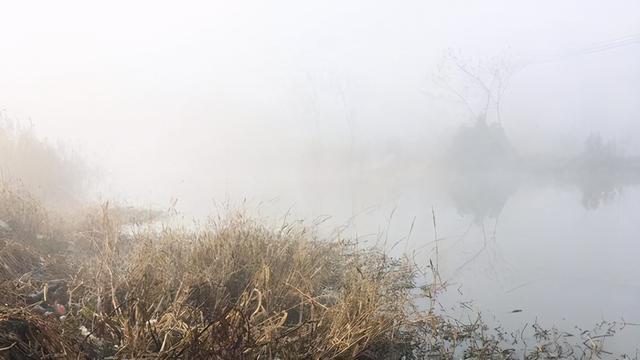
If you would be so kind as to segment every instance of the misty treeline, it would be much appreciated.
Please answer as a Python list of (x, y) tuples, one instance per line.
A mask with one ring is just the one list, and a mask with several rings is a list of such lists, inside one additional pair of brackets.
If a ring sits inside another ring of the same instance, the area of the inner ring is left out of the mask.
[(78, 153), (71, 150), (60, 143), (54, 144), (37, 136), (33, 125), (24, 123), (10, 119), (4, 114), (0, 114), (0, 180), (22, 188), (45, 203), (60, 205), (83, 202), (86, 194), (90, 169)]

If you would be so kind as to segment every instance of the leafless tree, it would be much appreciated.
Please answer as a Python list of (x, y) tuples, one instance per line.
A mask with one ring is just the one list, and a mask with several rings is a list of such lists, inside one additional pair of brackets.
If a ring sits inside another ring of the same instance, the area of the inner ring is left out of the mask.
[(492, 114), (498, 123), (502, 123), (501, 107), (503, 96), (509, 80), (514, 72), (505, 56), (498, 56), (487, 61), (473, 61), (450, 50), (444, 57), (438, 68), (437, 72), (433, 79), (435, 84), (446, 92), (449, 96), (453, 95), (457, 100), (462, 103), (473, 118), (487, 121)]

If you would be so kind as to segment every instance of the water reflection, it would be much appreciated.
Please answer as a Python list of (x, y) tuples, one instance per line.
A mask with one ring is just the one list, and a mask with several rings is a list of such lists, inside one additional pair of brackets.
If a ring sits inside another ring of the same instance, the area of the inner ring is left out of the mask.
[(623, 185), (618, 184), (615, 178), (611, 178), (610, 176), (594, 176), (580, 178), (577, 185), (582, 194), (581, 203), (584, 208), (588, 210), (594, 210), (601, 206), (612, 202), (615, 198), (621, 194)]
[(584, 209), (594, 210), (601, 206), (609, 203), (620, 195), (624, 187), (640, 184), (640, 158), (623, 155), (614, 141), (604, 141), (599, 134), (593, 134), (586, 139), (584, 149), (582, 153), (569, 161), (561, 176), (563, 181), (577, 187), (582, 194), (581, 202)]
[(515, 193), (519, 185), (520, 180), (517, 174), (504, 172), (494, 173), (458, 174), (452, 175), (451, 179), (448, 184), (448, 193), (452, 202), (458, 213), (464, 216), (470, 216), (476, 224), (480, 224), (487, 218), (497, 218), (501, 213), (510, 197)]
[[(451, 270), (455, 278), (470, 267), (486, 263), (485, 275), (495, 280), (506, 275), (510, 267), (506, 257), (502, 256), (500, 248), (509, 245), (498, 243), (496, 235), (499, 229), (499, 220), (509, 201), (522, 188), (523, 196), (542, 190), (553, 188), (578, 189), (580, 195), (573, 203), (587, 210), (596, 210), (620, 197), (626, 187), (640, 185), (640, 157), (623, 156), (613, 142), (606, 142), (598, 135), (589, 136), (582, 152), (572, 157), (568, 155), (564, 157), (556, 155), (534, 161), (517, 153), (510, 144), (503, 128), (495, 124), (490, 125), (480, 120), (473, 125), (462, 127), (453, 139), (451, 148), (446, 157), (445, 168), (441, 189), (447, 194), (452, 207), (470, 223), (469, 227), (455, 244), (451, 243), (451, 250), (461, 262)], [(539, 210), (542, 203), (532, 204), (525, 202), (516, 206), (522, 211), (522, 206), (532, 208), (523, 211), (531, 213)], [(509, 238), (509, 242), (515, 241), (513, 234)], [(475, 235), (467, 237), (470, 232)]]
[(472, 125), (461, 126), (452, 139), (450, 148), (444, 160), (447, 171), (447, 178), (446, 188), (452, 202), (460, 214), (470, 216), (478, 225), (486, 218), (495, 218), (500, 214), (508, 200), (512, 196), (523, 181), (536, 184), (552, 184), (577, 188), (581, 193), (581, 204), (584, 209), (592, 210), (609, 203), (620, 195), (624, 187), (640, 185), (640, 157), (624, 156), (614, 141), (606, 141), (598, 134), (591, 135), (586, 139), (582, 153), (574, 156), (565, 155), (564, 160), (562, 154), (555, 154), (547, 158), (533, 160), (519, 154), (511, 143), (504, 129), (497, 123), (489, 123), (483, 119), (479, 119)]
[(448, 152), (445, 157), (446, 179), (446, 190), (454, 207), (460, 215), (470, 217), (475, 224), (484, 226), (485, 219), (497, 219), (511, 196), (515, 193), (520, 183), (520, 165), (519, 157), (514, 147), (511, 143), (503, 127), (498, 122), (488, 122), (485, 117), (481, 117), (472, 124), (460, 126), (453, 137)]

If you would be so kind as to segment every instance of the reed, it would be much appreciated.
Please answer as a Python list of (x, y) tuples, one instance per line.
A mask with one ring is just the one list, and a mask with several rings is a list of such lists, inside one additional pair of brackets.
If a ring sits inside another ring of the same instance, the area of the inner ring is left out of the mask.
[[(434, 264), (422, 268), (409, 258), (394, 259), (376, 248), (364, 248), (346, 238), (326, 239), (318, 237), (313, 228), (294, 223), (270, 227), (239, 211), (196, 229), (162, 226), (152, 222), (162, 214), (105, 205), (84, 208), (71, 215), (53, 214), (29, 197), (6, 188), (1, 191), (0, 220), (7, 224), (0, 233), (0, 357), (11, 359), (74, 358), (161, 359), (451, 359), (455, 358), (500, 359), (523, 357), (534, 359), (565, 358), (585, 359), (608, 355), (602, 341), (613, 334), (619, 324), (600, 324), (598, 329), (578, 335), (591, 341), (572, 343), (566, 333), (531, 325), (532, 336), (492, 329), (478, 315), (465, 323), (441, 311), (436, 298), (445, 287)], [(417, 284), (421, 278), (433, 280), (431, 285)]]

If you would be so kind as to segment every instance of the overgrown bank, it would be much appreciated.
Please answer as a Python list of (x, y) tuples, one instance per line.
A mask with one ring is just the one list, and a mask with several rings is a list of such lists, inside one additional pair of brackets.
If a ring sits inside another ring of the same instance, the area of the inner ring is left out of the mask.
[[(575, 335), (531, 325), (526, 332), (510, 334), (487, 326), (478, 315), (463, 321), (439, 310), (436, 296), (443, 286), (433, 268), (419, 266), (412, 258), (394, 259), (375, 249), (363, 249), (347, 239), (319, 239), (312, 229), (295, 223), (271, 228), (242, 214), (229, 215), (197, 230), (144, 225), (158, 214), (107, 206), (90, 207), (63, 215), (47, 210), (25, 193), (3, 185), (0, 194), (0, 357), (11, 359), (72, 358), (297, 359), (449, 359), (462, 357), (483, 359), (528, 358), (594, 358), (608, 355), (602, 342), (617, 329), (617, 324), (602, 323), (595, 331)], [(431, 285), (417, 287), (418, 279), (433, 278)]]

